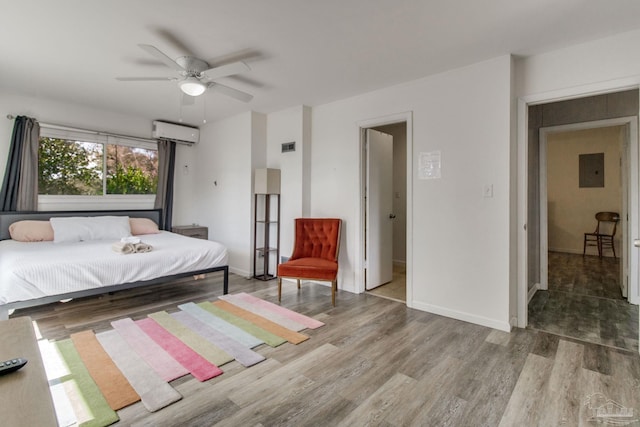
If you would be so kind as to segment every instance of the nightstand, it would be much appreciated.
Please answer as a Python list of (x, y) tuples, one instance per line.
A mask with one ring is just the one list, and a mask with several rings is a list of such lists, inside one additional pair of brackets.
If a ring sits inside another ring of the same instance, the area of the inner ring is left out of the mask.
[(172, 226), (172, 232), (190, 237), (208, 240), (208, 227), (196, 225), (184, 225), (180, 226)]

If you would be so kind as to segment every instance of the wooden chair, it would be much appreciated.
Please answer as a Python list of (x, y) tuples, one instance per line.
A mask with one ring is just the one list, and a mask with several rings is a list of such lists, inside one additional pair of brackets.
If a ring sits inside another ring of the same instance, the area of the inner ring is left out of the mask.
[(614, 243), (614, 239), (619, 219), (619, 214), (615, 212), (598, 212), (595, 216), (597, 223), (595, 231), (590, 233), (584, 233), (583, 256), (585, 255), (587, 246), (597, 246), (598, 252), (598, 256), (601, 257), (605, 248), (611, 249), (615, 259), (616, 257)]
[(278, 265), (277, 271), (278, 281), (278, 299), (281, 300), (282, 278), (296, 278), (298, 289), (300, 289), (301, 280), (307, 280), (330, 281), (332, 288), (332, 303), (335, 307), (335, 296), (337, 289), (338, 260), (341, 225), (341, 220), (333, 218), (296, 218), (295, 223), (295, 236), (293, 253), (288, 261)]

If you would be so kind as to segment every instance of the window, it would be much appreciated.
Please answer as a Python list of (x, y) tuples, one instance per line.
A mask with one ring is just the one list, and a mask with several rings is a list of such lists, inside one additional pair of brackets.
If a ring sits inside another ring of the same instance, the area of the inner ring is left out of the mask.
[(154, 195), (157, 187), (157, 145), (151, 142), (107, 135), (69, 131), (42, 127), (39, 146), (39, 195), (80, 196), (130, 195)]

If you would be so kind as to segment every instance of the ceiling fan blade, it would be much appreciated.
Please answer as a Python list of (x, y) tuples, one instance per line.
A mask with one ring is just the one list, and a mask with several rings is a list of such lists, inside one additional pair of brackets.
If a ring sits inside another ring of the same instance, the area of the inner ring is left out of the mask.
[(210, 80), (214, 80), (220, 78), (248, 71), (250, 71), (250, 67), (245, 63), (241, 61), (236, 62), (208, 69), (203, 72), (204, 76)]
[(226, 95), (243, 102), (248, 102), (252, 100), (253, 96), (249, 94), (233, 88), (217, 83), (210, 82), (208, 87), (212, 90)]
[(173, 77), (116, 77), (116, 80), (123, 81), (174, 81), (178, 79), (174, 77)]
[(197, 56), (193, 50), (178, 37), (175, 33), (170, 30), (166, 28), (160, 27), (155, 28), (155, 32), (167, 42), (173, 46), (177, 52), (181, 52), (189, 56)]
[(138, 44), (138, 46), (147, 52), (161, 61), (166, 65), (171, 68), (177, 71), (184, 71), (186, 70), (172, 59), (152, 45), (142, 44)]

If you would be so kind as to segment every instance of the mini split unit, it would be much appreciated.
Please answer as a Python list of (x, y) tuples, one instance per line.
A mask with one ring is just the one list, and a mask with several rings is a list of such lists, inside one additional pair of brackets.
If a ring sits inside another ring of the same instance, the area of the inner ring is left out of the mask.
[(152, 136), (154, 139), (174, 141), (181, 144), (193, 145), (199, 141), (199, 130), (198, 128), (159, 121), (153, 121)]

